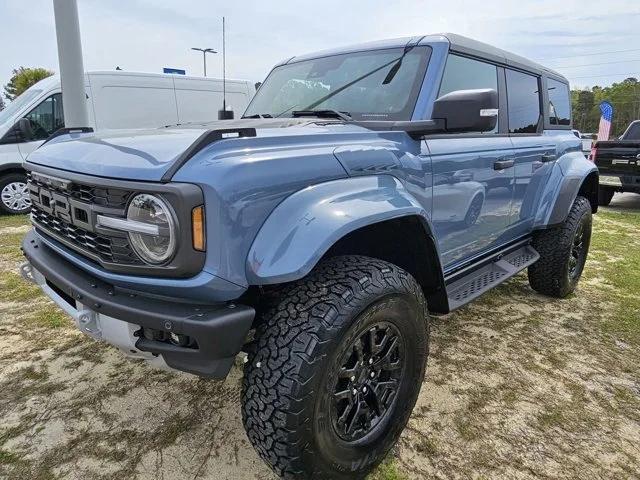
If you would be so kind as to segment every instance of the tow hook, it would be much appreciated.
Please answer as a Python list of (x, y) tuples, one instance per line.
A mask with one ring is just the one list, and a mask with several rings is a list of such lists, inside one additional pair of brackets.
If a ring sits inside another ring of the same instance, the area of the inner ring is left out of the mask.
[(33, 268), (31, 264), (27, 261), (27, 262), (22, 263), (19, 268), (20, 273), (22, 277), (25, 281), (37, 284), (36, 280), (33, 274)]

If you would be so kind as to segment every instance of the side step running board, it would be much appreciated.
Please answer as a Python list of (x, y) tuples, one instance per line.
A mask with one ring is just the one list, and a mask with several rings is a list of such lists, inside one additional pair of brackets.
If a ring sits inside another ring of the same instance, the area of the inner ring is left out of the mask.
[(481, 295), (492, 288), (508, 279), (535, 262), (539, 259), (539, 255), (535, 249), (531, 245), (526, 245), (493, 262), (471, 272), (465, 276), (446, 286), (450, 312), (462, 306)]

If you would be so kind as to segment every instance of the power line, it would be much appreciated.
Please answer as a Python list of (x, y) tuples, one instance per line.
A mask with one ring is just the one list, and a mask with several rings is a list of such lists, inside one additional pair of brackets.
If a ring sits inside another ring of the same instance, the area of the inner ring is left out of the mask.
[(640, 47), (635, 49), (622, 50), (614, 51), (608, 51), (589, 53), (583, 53), (566, 56), (556, 57), (544, 57), (538, 58), (541, 60), (549, 60), (562, 59), (579, 57), (588, 56), (594, 56), (607, 54), (618, 53), (622, 53), (636, 51), (640, 51)]
[(640, 62), (640, 59), (633, 59), (631, 60), (624, 60), (608, 62), (597, 63), (587, 64), (576, 65), (566, 66), (558, 66), (552, 68), (556, 69), (574, 68), (581, 67), (604, 65), (621, 63), (632, 62)]
[(571, 76), (569, 77), (573, 79), (588, 78), (606, 77), (613, 76), (638, 76), (638, 72), (634, 72), (630, 73), (615, 73), (598, 75), (586, 76)]

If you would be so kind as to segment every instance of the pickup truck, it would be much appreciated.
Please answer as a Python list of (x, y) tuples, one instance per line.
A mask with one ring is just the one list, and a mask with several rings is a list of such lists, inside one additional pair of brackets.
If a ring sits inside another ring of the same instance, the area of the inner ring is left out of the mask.
[(640, 193), (640, 120), (636, 120), (630, 124), (624, 133), (618, 140), (604, 141), (597, 141), (594, 147), (593, 159), (601, 174), (599, 180), (599, 205), (604, 206), (609, 205), (615, 192), (629, 192)]
[(43, 144), (27, 160), (33, 227), (23, 242), (22, 276), (35, 283), (73, 318), (79, 330), (150, 364), (214, 379), (224, 379), (240, 351), (246, 354), (242, 392), (242, 418), (250, 443), (277, 474), (289, 478), (363, 478), (395, 444), (408, 420), (425, 377), (431, 315), (452, 312), (526, 268), (533, 291), (561, 299), (574, 291), (585, 265), (598, 198), (598, 171), (581, 153), (581, 141), (572, 133), (569, 84), (562, 75), (511, 53), (453, 34), (438, 34), (382, 41), (294, 57), (275, 65), (240, 119), (151, 130), (98, 133), (70, 130)]

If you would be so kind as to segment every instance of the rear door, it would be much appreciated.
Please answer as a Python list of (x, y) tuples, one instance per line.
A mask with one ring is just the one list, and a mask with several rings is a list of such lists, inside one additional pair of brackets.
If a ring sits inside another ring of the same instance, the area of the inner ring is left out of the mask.
[(530, 232), (544, 187), (557, 156), (555, 140), (550, 136), (543, 135), (542, 94), (542, 79), (536, 75), (505, 68), (508, 109), (508, 127), (515, 158), (514, 172), (515, 176), (511, 211), (509, 217), (509, 234), (513, 239)]
[[(449, 266), (500, 244), (502, 235), (508, 225), (513, 187), (513, 151), (503, 120), (499, 119), (498, 124), (492, 132), (441, 135), (427, 138), (426, 142), (432, 159), (433, 175), (433, 196), (432, 219), (444, 266)], [(500, 75), (502, 68), (482, 60), (451, 53), (448, 58), (438, 96), (458, 90), (489, 88), (504, 92)], [(505, 100), (501, 94), (499, 108), (503, 108)]]

